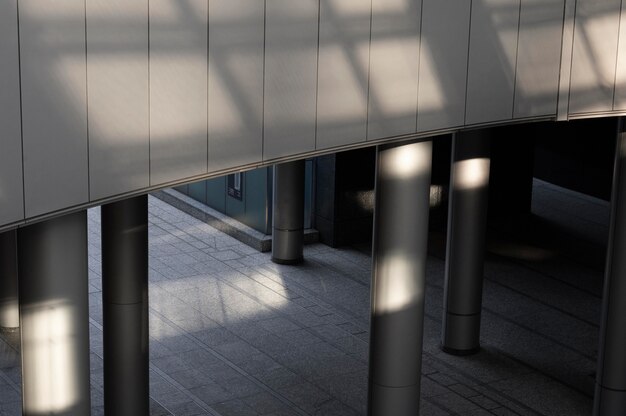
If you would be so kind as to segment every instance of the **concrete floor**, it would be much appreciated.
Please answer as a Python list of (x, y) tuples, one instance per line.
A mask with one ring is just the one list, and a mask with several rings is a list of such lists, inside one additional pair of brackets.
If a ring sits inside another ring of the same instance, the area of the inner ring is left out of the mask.
[[(261, 254), (155, 198), (150, 198), (150, 297), (151, 415), (366, 415), (370, 260), (368, 247), (334, 249), (318, 244), (305, 248), (306, 263), (298, 267), (273, 265), (268, 254)], [(495, 225), (490, 234), (485, 276), (482, 352), (471, 357), (453, 357), (439, 351), (443, 274), (443, 232), (432, 232), (428, 271), (421, 415), (528, 415), (565, 416), (590, 415), (598, 340), (603, 261), (609, 211), (607, 203), (535, 181), (532, 219)], [(99, 209), (89, 210), (91, 364), (93, 416), (102, 414), (102, 329), (100, 277)], [(19, 340), (17, 334), (3, 334), (0, 341), (0, 415), (20, 415)]]

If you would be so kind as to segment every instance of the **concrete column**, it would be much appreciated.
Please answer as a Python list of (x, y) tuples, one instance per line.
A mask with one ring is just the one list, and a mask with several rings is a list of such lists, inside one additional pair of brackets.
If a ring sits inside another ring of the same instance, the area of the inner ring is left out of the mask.
[(453, 141), (450, 194), (448, 217), (448, 230), (444, 293), (444, 311), (442, 327), (442, 349), (446, 352), (458, 355), (465, 355), (478, 352), (479, 346), (482, 298), (486, 224), (489, 194), (488, 186), (490, 169), (489, 148), (490, 140), (478, 130), (454, 135)]
[(17, 272), (17, 231), (11, 230), (0, 234), (0, 331), (16, 331), (19, 327), (18, 281)]
[(21, 328), (23, 415), (90, 415), (89, 319), (88, 296), (87, 220), (86, 210), (27, 226), (18, 230), (19, 297)]
[(299, 160), (280, 164), (274, 166), (273, 214), (272, 249), (272, 261), (281, 264), (299, 264), (303, 259), (304, 229), (304, 192), (305, 160)]
[(430, 187), (432, 156), (432, 142), (414, 142), (409, 144), (379, 147), (377, 155), (376, 200), (374, 217), (373, 259), (369, 394), (369, 416), (416, 416), (419, 410), (422, 353), (424, 293), (426, 269)]
[(101, 213), (102, 237), (102, 276), (104, 351), (104, 402), (106, 415), (135, 416), (149, 415), (148, 292), (148, 211), (147, 194), (115, 203), (103, 205)]
[(620, 129), (617, 141), (613, 187), (611, 221), (605, 278), (600, 340), (594, 409), (594, 416), (622, 416), (626, 414), (626, 301), (626, 258), (624, 254), (626, 248), (626, 121), (623, 117), (620, 121)]

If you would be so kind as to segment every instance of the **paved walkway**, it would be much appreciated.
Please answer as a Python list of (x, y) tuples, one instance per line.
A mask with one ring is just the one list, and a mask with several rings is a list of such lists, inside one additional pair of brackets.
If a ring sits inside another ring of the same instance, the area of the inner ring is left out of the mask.
[[(261, 254), (155, 198), (150, 199), (150, 305), (151, 406), (153, 415), (342, 415), (366, 415), (370, 260), (368, 247), (334, 250), (318, 243), (305, 249), (306, 264), (297, 267), (273, 265), (268, 254)], [(608, 225), (608, 204), (536, 181), (533, 210), (536, 215), (527, 222), (498, 227), (490, 233), (490, 252), (486, 263), (482, 338), (484, 350), (472, 357), (453, 357), (439, 351), (443, 273), (443, 233), (432, 232), (428, 271), (421, 415), (537, 415), (590, 416), (598, 338), (603, 251)], [(89, 210), (91, 360), (93, 415), (102, 414), (102, 329), (100, 276), (99, 209)], [(5, 334), (0, 341), (0, 415), (20, 415), (18, 336)]]

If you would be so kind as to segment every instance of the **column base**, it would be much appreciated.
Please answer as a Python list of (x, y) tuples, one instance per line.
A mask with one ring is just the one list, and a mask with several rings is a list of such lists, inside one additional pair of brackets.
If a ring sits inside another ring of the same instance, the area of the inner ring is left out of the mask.
[(368, 416), (414, 416), (419, 414), (420, 400), (420, 384), (403, 387), (390, 387), (378, 385), (374, 383), (370, 385), (370, 392)]
[(448, 312), (444, 315), (444, 319), (442, 331), (442, 340), (441, 349), (447, 353), (460, 356), (474, 354), (480, 351), (480, 330), (481, 314), (467, 315), (457, 315)]
[(451, 348), (444, 346), (446, 345), (441, 344), (440, 349), (444, 352), (450, 355), (461, 356), (467, 356), (477, 354), (481, 349), (480, 347), (472, 348), (474, 349), (460, 350)]
[(288, 265), (300, 264), (303, 260), (304, 232), (304, 229), (294, 230), (289, 230), (273, 229), (272, 242), (272, 255), (271, 259), (274, 263)]
[(626, 391), (622, 390), (612, 390), (598, 384), (596, 385), (593, 416), (621, 416), (626, 415)]
[(303, 256), (295, 259), (279, 259), (272, 256), (271, 261), (277, 264), (284, 265), (297, 265), (303, 262), (304, 261), (304, 257)]

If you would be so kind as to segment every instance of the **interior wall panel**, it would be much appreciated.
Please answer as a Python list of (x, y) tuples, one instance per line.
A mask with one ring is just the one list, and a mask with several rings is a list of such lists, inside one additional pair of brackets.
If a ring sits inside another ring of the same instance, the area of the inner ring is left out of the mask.
[(593, 112), (610, 111), (613, 107), (613, 97), (615, 86), (616, 65), (621, 4), (621, 0), (578, 0), (576, 10), (575, 28), (571, 80), (569, 114)]
[(317, 112), (318, 116), (317, 137), (317, 150), (366, 140), (370, 37), (371, 9), (371, 0), (325, 0), (320, 3), (320, 39)]
[(88, 145), (86, 103), (86, 74), (85, 9), (83, 0), (58, 0), (52, 1), (30, 0), (19, 0), (21, 65), (25, 204), (26, 217), (31, 217), (88, 202)]
[(466, 124), (473, 124), (508, 120), (512, 118), (515, 92), (515, 78), (520, 10), (520, 0), (473, 0), (472, 5), (470, 41), (470, 48), (466, 110)]
[(618, 46), (618, 58), (616, 68), (615, 87), (614, 106), (614, 110), (626, 110), (626, 4), (623, 4), (620, 19), (620, 26)]
[(514, 118), (556, 114), (558, 94), (564, 15), (564, 0), (522, 0), (521, 7), (515, 95)]
[(209, 170), (215, 171), (235, 165), (244, 165), (262, 160), (263, 118), (264, 15), (265, 11), (264, 2), (256, 0), (211, 0), (209, 6), (209, 102), (208, 106), (209, 126)]
[(418, 104), (418, 131), (424, 131), (459, 126), (463, 125), (465, 116), (465, 105), (469, 39), (470, 9), (471, 2), (466, 0), (424, 0), (421, 34)]
[(412, 133), (416, 131), (417, 117), (417, 101), (421, 12), (422, 0), (372, 0), (372, 28), (371, 41), (368, 131), (368, 139), (374, 139)]
[(265, 123), (263, 155), (265, 160), (288, 155), (315, 150), (318, 36), (318, 24), (319, 4), (318, 0), (266, 0), (266, 45), (265, 68), (265, 98), (264, 111)]
[(89, 143), (90, 161), (90, 198), (94, 200), (143, 188), (149, 186), (149, 159), (148, 56), (148, 0), (86, 0), (87, 20), (87, 58)]
[(0, 225), (15, 222), (24, 218), (23, 199), (22, 163), (21, 142), (20, 109), (17, 10), (17, 0), (8, 0), (0, 2)]
[(208, 95), (207, 91), (208, 75), (207, 55), (208, 51), (208, 0), (150, 0), (150, 178), (153, 185), (201, 174), (207, 172), (208, 132)]

